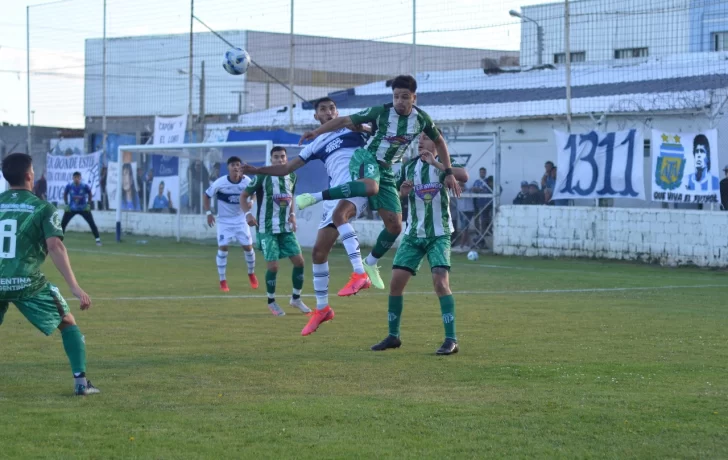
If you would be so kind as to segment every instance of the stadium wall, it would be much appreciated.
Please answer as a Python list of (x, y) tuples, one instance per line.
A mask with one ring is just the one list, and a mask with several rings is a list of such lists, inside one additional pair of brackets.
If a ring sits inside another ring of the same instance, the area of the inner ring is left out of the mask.
[(635, 260), (672, 266), (685, 265), (695, 265), (703, 267), (728, 267), (728, 247), (726, 243), (725, 230), (728, 226), (728, 212), (683, 210), (639, 209), (590, 207), (514, 206), (501, 206), (495, 221), (494, 253), (501, 255), (556, 257), (576, 257)]

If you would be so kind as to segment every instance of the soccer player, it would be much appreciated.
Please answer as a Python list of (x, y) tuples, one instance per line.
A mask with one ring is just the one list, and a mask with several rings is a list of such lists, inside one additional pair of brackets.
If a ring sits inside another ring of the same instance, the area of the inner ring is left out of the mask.
[[(301, 334), (308, 335), (314, 332), (322, 322), (331, 320), (335, 314), (329, 305), (328, 295), (329, 275), (328, 257), (339, 235), (342, 235), (342, 240), (353, 268), (353, 272), (348, 283), (337, 295), (342, 296), (349, 296), (371, 286), (371, 282), (365, 271), (368, 267), (363, 265), (357, 235), (349, 220), (358, 217), (367, 202), (367, 197), (353, 197), (345, 199), (324, 202), (324, 211), (313, 250), (313, 282), (318, 308)], [(343, 128), (337, 131), (320, 136), (300, 152), (299, 156), (284, 164), (257, 168), (244, 164), (244, 171), (250, 174), (261, 174), (275, 176), (283, 176), (289, 174), (313, 160), (317, 159), (324, 162), (331, 185), (341, 185), (350, 181), (349, 163), (356, 149), (364, 146), (368, 137), (366, 133)], [(339, 116), (335, 102), (329, 98), (320, 98), (314, 105), (314, 118), (323, 124)]]
[[(417, 274), (423, 258), (427, 257), (431, 270), (435, 293), (439, 298), (440, 307), (445, 330), (445, 341), (436, 353), (440, 355), (447, 355), (459, 352), (455, 330), (455, 302), (449, 286), (449, 278), (451, 247), (451, 235), (454, 229), (449, 209), (449, 196), (445, 184), (447, 168), (434, 153), (435, 143), (426, 135), (422, 135), (418, 146), (419, 158), (412, 160), (402, 167), (397, 184), (402, 197), (408, 199), (409, 216), (403, 239), (395, 254), (388, 309), (389, 335), (381, 342), (370, 348), (375, 351), (401, 347), (400, 328), (404, 290), (411, 277)], [(457, 181), (468, 182), (468, 172), (460, 167), (452, 167), (452, 174)]]
[(425, 132), (435, 143), (437, 152), (445, 169), (445, 186), (459, 196), (460, 192), (459, 184), (452, 176), (451, 162), (447, 146), (429, 116), (415, 105), (417, 84), (412, 76), (400, 75), (392, 81), (393, 102), (380, 106), (372, 107), (353, 115), (333, 119), (314, 130), (303, 134), (299, 143), (315, 139), (322, 134), (338, 130), (344, 127), (372, 122), (374, 133), (365, 149), (356, 149), (349, 166), (352, 180), (319, 193), (299, 195), (295, 201), (300, 210), (321, 201), (357, 197), (370, 197), (369, 203), (379, 214), (385, 225), (371, 253), (365, 260), (365, 265), (375, 269), (367, 272), (374, 286), (383, 289), (384, 284), (379, 273), (377, 262), (392, 246), (401, 232), (402, 210), (391, 165), (401, 162), (406, 149), (421, 132)]
[[(285, 313), (275, 300), (276, 281), (278, 269), (278, 260), (289, 258), (293, 264), (292, 280), (293, 290), (289, 304), (307, 314), (312, 312), (301, 300), (301, 291), (304, 280), (304, 261), (299, 244), (295, 235), (296, 223), (293, 198), (295, 189), (296, 175), (292, 173), (283, 177), (276, 177), (257, 175), (253, 181), (242, 193), (240, 200), (241, 207), (246, 217), (248, 226), (257, 226), (258, 231), (257, 235), (261, 250), (267, 263), (266, 281), (268, 302), (268, 308), (274, 316), (284, 316)], [(287, 163), (287, 153), (284, 147), (274, 147), (271, 151), (271, 164), (282, 165)], [(251, 213), (250, 197), (254, 197), (258, 201), (257, 218)]]
[(66, 206), (64, 212), (61, 224), (63, 232), (65, 233), (66, 227), (73, 217), (80, 215), (88, 224), (95, 238), (97, 247), (102, 245), (97, 227), (90, 211), (90, 203), (92, 199), (92, 191), (89, 185), (81, 182), (82, 178), (80, 172), (77, 171), (73, 173), (72, 180), (65, 188), (63, 198)]
[(32, 193), (34, 174), (31, 156), (15, 152), (2, 161), (2, 174), (11, 187), (0, 195), (0, 260), (0, 325), (11, 301), (31, 323), (48, 337), (56, 328), (60, 330), (65, 351), (69, 359), (74, 378), (74, 390), (76, 395), (88, 395), (101, 392), (86, 379), (86, 360), (85, 341), (67, 304), (56, 286), (47, 281), (40, 269), (48, 254), (75, 296), (79, 299), (81, 311), (91, 308), (91, 300), (79, 285), (72, 270), (66, 249), (62, 241), (64, 236), (59, 213), (52, 204), (40, 199)]
[(210, 209), (210, 200), (215, 195), (218, 200), (218, 219), (217, 232), (218, 250), (216, 260), (220, 283), (220, 289), (224, 292), (229, 292), (229, 287), (226, 280), (226, 272), (228, 252), (228, 245), (236, 240), (242, 247), (247, 265), (249, 282), (253, 289), (257, 289), (259, 285), (255, 272), (255, 253), (252, 246), (252, 238), (250, 230), (240, 206), (240, 196), (252, 180), (242, 173), (241, 161), (238, 157), (232, 156), (227, 161), (228, 175), (220, 177), (211, 184), (203, 197), (203, 208), (206, 212), (208, 224), (211, 228), (215, 224), (216, 220)]

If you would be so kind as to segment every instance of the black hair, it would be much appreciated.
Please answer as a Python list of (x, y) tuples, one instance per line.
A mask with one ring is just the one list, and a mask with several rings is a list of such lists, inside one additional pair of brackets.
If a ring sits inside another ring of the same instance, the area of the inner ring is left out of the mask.
[(544, 164), (549, 164), (553, 167), (555, 166), (553, 162), (552, 161), (548, 161)]
[(235, 156), (231, 156), (227, 161), (227, 165), (229, 165), (235, 162), (239, 162), (242, 163), (241, 159), (239, 157)]
[(2, 173), (5, 179), (11, 186), (16, 187), (25, 185), (25, 174), (32, 168), (32, 156), (22, 153), (13, 153), (5, 158), (2, 163)]
[(486, 171), (488, 170), (484, 167), (481, 167), (480, 166), (479, 171)]
[(335, 107), (336, 105), (335, 101), (328, 97), (323, 97), (315, 101), (314, 106), (314, 110), (317, 111), (320, 104), (324, 102), (329, 102), (334, 103)]
[(73, 173), (72, 177), (80, 177), (81, 175), (82, 174), (78, 171), (77, 171)]
[(706, 160), (706, 170), (710, 171), (711, 169), (710, 149), (709, 142), (706, 136), (702, 134), (699, 134), (695, 136), (693, 143), (693, 155), (695, 155), (695, 151), (698, 145), (704, 145), (707, 155)]
[(165, 184), (165, 182), (164, 181), (160, 181), (159, 185), (162, 186), (166, 185)]
[(413, 93), (416, 93), (417, 87), (417, 83), (414, 77), (407, 75), (398, 75), (392, 82), (391, 87), (393, 91), (396, 89), (406, 89)]
[(281, 146), (276, 146), (272, 148), (271, 152), (271, 156), (276, 152), (281, 151), (287, 154), (287, 152), (285, 148)]

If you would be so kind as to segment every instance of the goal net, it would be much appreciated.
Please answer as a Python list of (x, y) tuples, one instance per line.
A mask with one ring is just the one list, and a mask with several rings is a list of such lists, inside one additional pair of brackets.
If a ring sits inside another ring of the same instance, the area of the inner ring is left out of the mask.
[[(121, 241), (122, 234), (135, 234), (188, 239), (215, 239), (215, 230), (206, 226), (203, 196), (206, 190), (213, 181), (227, 174), (227, 159), (234, 155), (246, 163), (258, 166), (268, 165), (273, 144), (270, 140), (218, 143), (147, 145), (124, 145), (118, 147), (118, 161), (109, 163), (107, 190), (110, 208), (116, 210), (116, 240)], [(214, 212), (217, 204), (213, 197), (211, 207)]]

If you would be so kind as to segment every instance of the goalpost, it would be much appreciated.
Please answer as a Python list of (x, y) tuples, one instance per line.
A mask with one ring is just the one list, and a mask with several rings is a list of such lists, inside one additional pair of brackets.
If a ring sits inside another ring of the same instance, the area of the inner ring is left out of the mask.
[[(122, 145), (118, 147), (117, 162), (109, 162), (109, 181), (107, 185), (110, 199), (116, 206), (116, 241), (121, 242), (123, 215), (127, 213), (143, 213), (149, 215), (152, 220), (156, 214), (167, 213), (176, 214), (176, 226), (162, 236), (175, 236), (177, 241), (181, 239), (183, 215), (194, 215), (202, 217), (204, 213), (202, 207), (204, 190), (203, 185), (206, 179), (211, 183), (218, 177), (227, 174), (226, 160), (232, 156), (237, 156), (245, 163), (261, 166), (270, 164), (270, 152), (274, 143), (270, 141), (242, 141), (230, 142), (147, 145)], [(142, 184), (137, 182), (137, 171), (144, 163)], [(150, 188), (149, 193), (139, 193), (137, 186), (144, 187), (143, 192)], [(151, 168), (152, 174), (150, 179), (148, 174)], [(200, 182), (193, 185), (191, 181)], [(219, 173), (215, 170), (219, 166)]]

